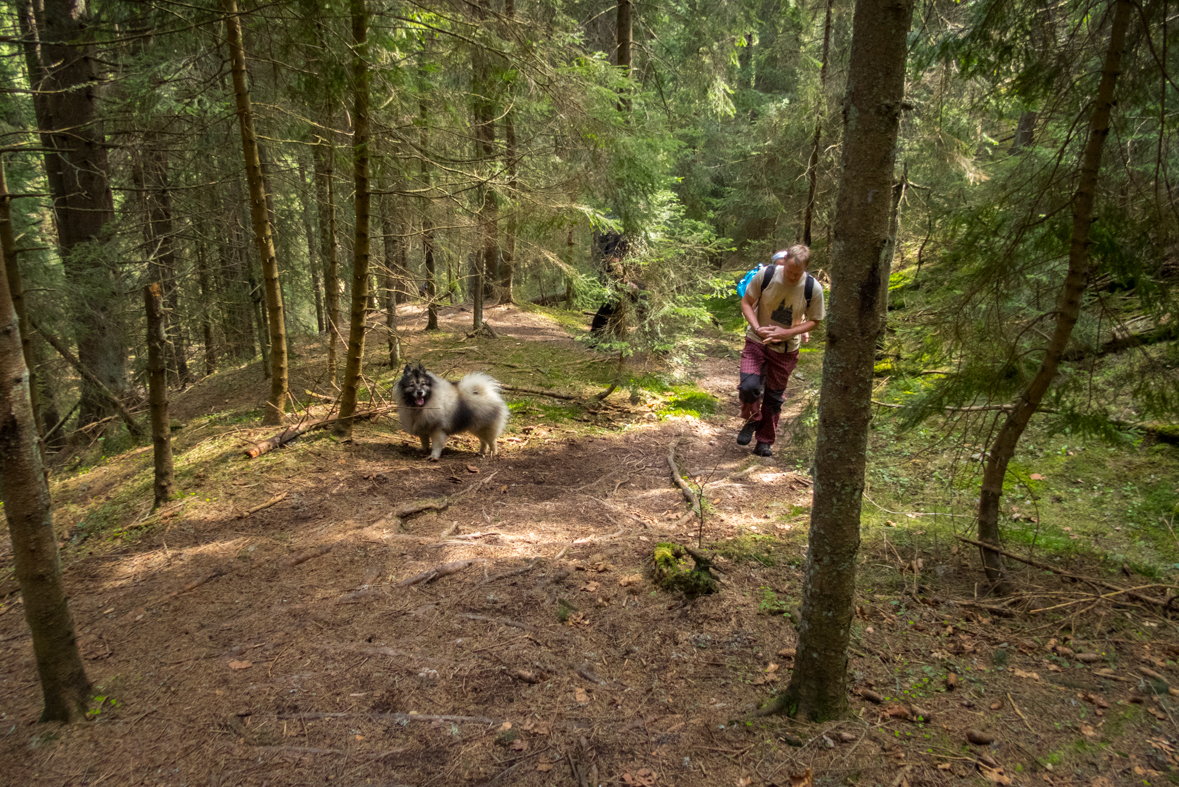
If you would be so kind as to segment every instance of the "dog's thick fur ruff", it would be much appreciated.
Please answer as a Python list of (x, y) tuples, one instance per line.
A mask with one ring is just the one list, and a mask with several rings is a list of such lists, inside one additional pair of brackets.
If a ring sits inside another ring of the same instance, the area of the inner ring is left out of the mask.
[(500, 395), (499, 382), (484, 373), (470, 373), (455, 385), (429, 372), (420, 363), (414, 366), (407, 365), (395, 389), (401, 423), (406, 431), (420, 438), (423, 451), (429, 452), (431, 460), (438, 460), (449, 436), (468, 431), (480, 438), (480, 456), (487, 452), (493, 457), (497, 454), (496, 442), (506, 426), (509, 410)]

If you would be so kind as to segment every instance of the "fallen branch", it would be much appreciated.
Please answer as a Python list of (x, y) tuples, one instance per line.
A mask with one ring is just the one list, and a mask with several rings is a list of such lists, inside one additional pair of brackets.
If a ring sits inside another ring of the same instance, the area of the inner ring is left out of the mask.
[(280, 565), (288, 568), (296, 566), (316, 557), (324, 555), (331, 551), (333, 545), (325, 545), (314, 549), (306, 551), (282, 561)]
[(298, 755), (334, 755), (378, 760), (405, 754), (411, 749), (406, 747), (380, 752), (366, 752), (348, 751), (339, 749), (293, 746), (260, 746), (255, 749), (261, 752), (300, 754)]
[(183, 588), (170, 594), (167, 598), (173, 598), (185, 593), (189, 592), (203, 585), (212, 580), (228, 573), (226, 566), (218, 566), (213, 572), (199, 579), (192, 581)]
[(501, 385), (501, 390), (517, 393), (531, 394), (569, 401), (576, 401), (582, 398), (577, 396), (557, 393), (538, 389), (506, 385)]
[(487, 584), (502, 579), (522, 574), (532, 570), (536, 567), (538, 561), (534, 560), (527, 565), (516, 569), (503, 572), (485, 579), (481, 584)]
[(420, 513), (428, 511), (444, 511), (449, 505), (449, 501), (446, 497), (438, 500), (432, 500), (416, 501), (403, 505), (394, 511), (393, 517), (401, 519)]
[(455, 573), (475, 563), (483, 561), (475, 559), (469, 559), (446, 563), (399, 582), (398, 587), (406, 587), (421, 583), (428, 583), (448, 574)]
[(510, 619), (494, 618), (472, 613), (463, 613), (460, 617), (467, 619), (493, 623), (507, 626), (529, 631), (535, 631), (537, 627)]
[[(1161, 599), (1143, 595), (1134, 591), (1103, 580), (1092, 578), (1070, 573), (1058, 568), (1032, 560), (1002, 549), (996, 546), (961, 536), (955, 536), (959, 540), (996, 553), (1033, 567), (1076, 580), (1105, 588), (1128, 596), (1142, 602), (1155, 605), (1165, 610), (1170, 609), (1172, 599)], [(1161, 584), (1153, 586), (1179, 592), (1179, 587)]]
[(1017, 615), (1014, 610), (1005, 607), (990, 605), (969, 601), (956, 601), (961, 606), (979, 609), (1002, 617), (1013, 618)]
[(147, 437), (144, 429), (135, 419), (124, 404), (103, 382), (80, 362), (61, 341), (43, 328), (30, 318), (30, 323), (43, 337), (79, 374), (90, 385), (105, 399), (114, 405), (120, 417), (126, 425), (129, 432), (137, 442)]
[(242, 519), (267, 508), (271, 507), (284, 500), (288, 494), (287, 492), (283, 492), (265, 503), (259, 505), (249, 509), (244, 512), (239, 514), (237, 518)]
[(675, 482), (682, 492), (685, 498), (693, 508), (693, 512), (699, 512), (700, 508), (700, 501), (682, 477), (675, 460), (675, 450), (680, 438), (678, 437), (670, 444), (667, 460), (671, 473), (672, 478)]
[(575, 545), (598, 541), (607, 540), (621, 535), (625, 532), (625, 528), (619, 528), (616, 532), (605, 535), (594, 536), (590, 536), (575, 540), (571, 543)]
[(278, 714), (276, 718), (282, 720), (315, 720), (339, 718), (367, 718), (375, 720), (389, 720), (401, 722), (438, 722), (471, 723), (501, 725), (504, 720), (478, 716), (433, 715), (401, 713), (342, 713), (306, 713)]
[[(282, 432), (247, 449), (244, 452), (248, 458), (256, 458), (277, 448), (295, 439), (309, 431), (333, 425), (342, 419), (337, 417), (305, 422), (289, 427)], [(351, 416), (350, 420), (365, 420), (376, 416), (393, 409), (394, 406), (387, 406), (359, 412)]]

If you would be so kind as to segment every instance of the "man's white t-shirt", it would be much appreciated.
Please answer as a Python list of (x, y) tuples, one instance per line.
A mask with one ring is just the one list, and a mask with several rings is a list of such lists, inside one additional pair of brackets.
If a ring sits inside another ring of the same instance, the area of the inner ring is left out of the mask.
[[(777, 265), (771, 281), (762, 292), (762, 281), (764, 277), (764, 269), (754, 276), (747, 286), (747, 293), (757, 300), (756, 312), (759, 326), (793, 327), (807, 320), (822, 321), (825, 317), (824, 292), (818, 281), (814, 282), (810, 306), (806, 303), (805, 284), (810, 274), (805, 272), (796, 285), (790, 286), (785, 281), (785, 266)], [(784, 353), (798, 350), (801, 343), (801, 336), (794, 336), (783, 342), (767, 345), (768, 350)], [(749, 326), (745, 337), (759, 343), (764, 343), (760, 336)]]

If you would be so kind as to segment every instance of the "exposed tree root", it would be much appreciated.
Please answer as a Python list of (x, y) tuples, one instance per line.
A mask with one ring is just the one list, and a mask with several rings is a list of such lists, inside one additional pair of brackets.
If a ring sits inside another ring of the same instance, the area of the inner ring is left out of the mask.
[(283, 492), (265, 503), (259, 505), (249, 509), (246, 511), (238, 514), (237, 518), (241, 519), (249, 516), (254, 513), (269, 508), (286, 499), (288, 492)]
[(333, 545), (324, 545), (314, 549), (308, 550), (282, 561), (280, 565), (288, 568), (296, 566), (314, 558), (324, 555), (331, 551)]
[(475, 563), (483, 561), (476, 559), (469, 559), (446, 563), (423, 572), (398, 583), (398, 587), (408, 587), (416, 584), (431, 582), (443, 576), (457, 572)]

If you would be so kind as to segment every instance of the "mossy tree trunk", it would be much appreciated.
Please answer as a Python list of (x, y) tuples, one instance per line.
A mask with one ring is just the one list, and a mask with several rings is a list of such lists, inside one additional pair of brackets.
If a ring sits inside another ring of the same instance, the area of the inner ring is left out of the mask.
[(45, 702), (41, 721), (70, 722), (85, 718), (91, 686), (83, 667), (61, 575), (48, 488), (42, 465), (39, 438), (31, 406), (28, 371), (23, 356), (19, 323), (10, 295), (6, 276), (0, 276), (0, 477), (4, 481), (0, 489), (11, 538), (16, 577), (21, 590), (26, 619), (31, 630), (35, 659)]
[(167, 342), (163, 299), (160, 283), (152, 283), (144, 287), (144, 293), (147, 329), (149, 393), (149, 403), (154, 453), (154, 509), (166, 503), (173, 493), (173, 461), (168, 410), (167, 370), (165, 360)]
[(854, 599), (856, 559), (858, 548), (876, 337), (884, 328), (890, 200), (905, 76), (906, 44), (915, 0), (858, 0), (855, 7), (847, 90), (844, 106), (844, 130), (840, 185), (835, 214), (835, 238), (831, 268), (833, 287), (827, 330), (819, 413), (815, 484), (795, 667), (788, 687), (766, 712), (786, 712), (815, 722), (847, 715), (847, 651)]
[(367, 12), (365, 0), (349, 0), (353, 37), (353, 85), (354, 89), (353, 152), (355, 187), (355, 230), (350, 329), (342, 393), (338, 420), (332, 430), (335, 437), (346, 438), (351, 437), (352, 417), (356, 408), (364, 350), (366, 306), (368, 302), (371, 206), (371, 190), (369, 180), (369, 147), (370, 141), (368, 48), (367, 43)]
[(246, 61), (236, 0), (223, 0), (237, 114), (240, 128), (249, 192), (252, 224), (262, 267), (269, 334), (270, 391), (263, 421), (268, 424), (281, 423), (287, 406), (288, 390), (288, 357), (283, 302), (271, 223), (268, 208), (250, 96), (247, 84)]

